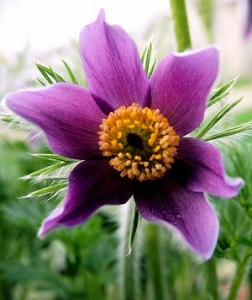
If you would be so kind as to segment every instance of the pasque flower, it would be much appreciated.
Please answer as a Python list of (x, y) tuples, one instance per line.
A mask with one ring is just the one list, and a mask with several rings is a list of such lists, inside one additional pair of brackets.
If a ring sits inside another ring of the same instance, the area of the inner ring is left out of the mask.
[(205, 141), (186, 136), (202, 123), (207, 99), (218, 72), (218, 51), (213, 47), (206, 48), (181, 54), (169, 54), (160, 62), (149, 81), (144, 71), (134, 42), (121, 27), (106, 24), (103, 10), (96, 21), (83, 29), (80, 34), (80, 51), (88, 83), (88, 88), (66, 83), (59, 83), (40, 89), (17, 91), (6, 96), (6, 104), (14, 112), (37, 125), (44, 131), (53, 152), (67, 157), (82, 160), (70, 174), (67, 194), (63, 202), (43, 223), (39, 231), (39, 236), (43, 236), (53, 229), (62, 225), (71, 227), (82, 223), (99, 208), (107, 204), (112, 205), (125, 204), (133, 194), (139, 212), (145, 219), (164, 224), (176, 231), (192, 250), (204, 258), (209, 258), (212, 254), (217, 241), (219, 228), (217, 216), (204, 195), (208, 193), (222, 197), (234, 197), (242, 183), (241, 179), (231, 179), (226, 176), (220, 153), (213, 145)]

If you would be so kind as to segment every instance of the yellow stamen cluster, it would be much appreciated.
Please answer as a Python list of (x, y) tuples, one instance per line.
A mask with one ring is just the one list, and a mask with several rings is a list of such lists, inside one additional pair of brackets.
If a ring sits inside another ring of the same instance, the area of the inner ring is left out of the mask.
[(108, 115), (107, 119), (103, 119), (100, 129), (99, 136), (99, 146), (104, 156), (111, 157), (110, 164), (114, 169), (120, 172), (122, 177), (128, 176), (131, 179), (136, 179), (140, 181), (154, 180), (163, 176), (166, 170), (170, 169), (176, 154), (176, 149), (179, 143), (179, 138), (172, 126), (170, 126), (167, 119), (160, 113), (159, 109), (153, 110), (147, 107), (143, 108), (138, 104), (134, 104), (128, 107), (123, 106)]

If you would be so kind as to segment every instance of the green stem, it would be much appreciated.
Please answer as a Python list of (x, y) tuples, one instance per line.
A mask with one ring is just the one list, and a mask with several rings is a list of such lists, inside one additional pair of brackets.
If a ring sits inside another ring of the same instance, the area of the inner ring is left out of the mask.
[[(9, 254), (9, 247), (10, 239), (9, 241), (6, 237), (6, 232), (8, 232), (8, 229), (3, 225), (6, 225), (2, 222), (0, 222), (0, 246), (1, 244), (0, 251), (0, 261), (1, 263), (5, 262)], [(0, 271), (0, 300), (11, 299), (13, 299), (12, 288), (11, 283), (6, 280), (5, 280), (3, 276), (2, 271)], [(4, 220), (3, 216), (4, 215), (0, 214), (0, 220)], [(0, 179), (1, 181), (1, 177)]]
[(209, 295), (212, 295), (212, 299), (217, 300), (219, 299), (218, 286), (218, 282), (216, 264), (216, 260), (217, 259), (213, 258), (206, 263), (206, 267), (207, 275), (206, 273), (207, 279), (207, 288)]
[(251, 256), (250, 253), (246, 255), (244, 259), (237, 267), (237, 269), (231, 287), (227, 300), (233, 300), (237, 299), (237, 294), (239, 290), (241, 284), (245, 274), (247, 270), (247, 264)]
[(119, 289), (120, 293), (119, 298), (122, 300), (132, 300), (137, 299), (137, 280), (134, 268), (136, 264), (136, 254), (132, 252), (133, 244), (134, 240), (136, 236), (137, 226), (138, 228), (139, 215), (138, 211), (135, 205), (134, 199), (130, 199), (127, 204), (121, 207), (122, 211), (120, 220), (121, 222), (119, 234), (120, 234), (119, 264)]
[(187, 13), (186, 9), (185, 0), (170, 0), (170, 3), (172, 12), (172, 16), (174, 24), (175, 33), (177, 45), (177, 50), (180, 52), (184, 51), (187, 49), (191, 48), (191, 42), (188, 23), (187, 17)]
[(149, 299), (153, 299), (157, 300), (164, 299), (169, 299), (167, 294), (165, 280), (165, 273), (164, 268), (165, 270), (164, 256), (162, 244), (161, 228), (157, 225), (152, 224), (148, 229), (146, 245), (147, 249), (147, 253), (148, 267), (147, 271), (149, 276), (150, 292), (153, 295)]

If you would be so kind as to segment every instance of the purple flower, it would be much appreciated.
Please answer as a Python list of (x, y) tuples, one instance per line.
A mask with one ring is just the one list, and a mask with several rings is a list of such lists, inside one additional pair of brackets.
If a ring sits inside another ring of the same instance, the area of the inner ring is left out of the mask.
[(218, 69), (218, 51), (213, 47), (203, 49), (182, 54), (169, 54), (157, 66), (152, 77), (148, 79), (144, 71), (134, 42), (121, 27), (108, 25), (105, 21), (104, 12), (101, 12), (97, 20), (82, 30), (80, 36), (80, 51), (89, 87), (89, 90), (79, 86), (66, 83), (58, 83), (42, 89), (17, 91), (6, 96), (7, 106), (17, 114), (39, 126), (46, 134), (52, 151), (60, 155), (82, 160), (69, 175), (69, 185), (65, 201), (43, 222), (38, 235), (43, 236), (53, 229), (62, 225), (71, 227), (82, 223), (99, 208), (107, 204), (111, 205), (124, 204), (133, 195), (140, 214), (148, 220), (164, 224), (176, 231), (190, 247), (194, 251), (204, 258), (209, 258), (212, 254), (218, 238), (218, 220), (204, 193), (208, 193), (222, 197), (231, 197), (236, 195), (243, 181), (239, 179), (231, 179), (226, 176), (220, 153), (213, 145), (205, 141), (185, 136), (199, 126), (203, 119), (207, 99), (211, 88), (216, 78)]

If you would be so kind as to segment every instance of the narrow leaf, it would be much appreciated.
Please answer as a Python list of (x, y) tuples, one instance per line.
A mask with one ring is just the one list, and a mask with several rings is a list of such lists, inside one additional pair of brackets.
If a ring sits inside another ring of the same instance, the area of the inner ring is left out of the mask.
[(9, 123), (13, 123), (20, 124), (20, 123), (13, 115), (7, 114), (3, 113), (5, 114), (0, 114), (0, 119), (5, 122)]
[(53, 83), (52, 79), (54, 79), (56, 83), (57, 82), (65, 82), (65, 80), (57, 73), (50, 67), (43, 66), (42, 64), (36, 64), (37, 67), (41, 74), (42, 74), (49, 84), (51, 84)]
[(151, 58), (152, 50), (152, 45), (151, 42), (147, 50), (145, 62), (145, 70), (148, 75), (149, 72), (149, 67)]
[(214, 91), (211, 96), (208, 102), (207, 107), (209, 107), (216, 103), (217, 102), (221, 100), (228, 95), (231, 89), (232, 89), (238, 78), (239, 77), (235, 77), (235, 78), (226, 83), (219, 88)]
[(123, 213), (121, 227), (121, 250), (125, 256), (129, 255), (131, 253), (134, 240), (138, 224), (139, 218), (139, 214), (137, 209), (133, 198), (131, 198), (126, 205), (125, 205), (121, 208), (124, 210)]
[(217, 113), (206, 125), (199, 133), (197, 136), (197, 138), (202, 138), (214, 125), (218, 122), (230, 111), (243, 99), (241, 98), (237, 100), (229, 104), (228, 104)]
[(78, 82), (75, 77), (72, 71), (67, 63), (63, 60), (62, 61), (71, 79), (72, 83), (77, 84), (78, 86)]
[(141, 56), (141, 60), (143, 65), (143, 67), (148, 77), (150, 77), (152, 74), (154, 70), (156, 64), (156, 60), (151, 64), (153, 53), (153, 48), (152, 43), (149, 43), (144, 50), (144, 51)]
[(30, 153), (31, 156), (32, 154), (32, 156), (48, 160), (56, 161), (60, 161), (73, 163), (77, 161), (76, 160), (65, 157), (52, 153), (44, 154), (46, 153), (35, 153), (37, 154)]
[(65, 82), (65, 81), (59, 74), (55, 73), (51, 67), (49, 67), (48, 70), (48, 74), (52, 76), (55, 80), (57, 82)]
[(36, 65), (38, 69), (42, 75), (47, 81), (49, 84), (53, 84), (53, 82), (49, 76), (48, 75), (44, 68), (44, 66), (40, 64), (36, 64)]
[(39, 83), (43, 86), (47, 86), (46, 85), (43, 81), (38, 78), (36, 78)]
[(57, 164), (56, 164), (49, 166), (46, 167), (31, 173), (21, 178), (21, 179), (25, 180), (29, 180), (33, 178), (37, 177), (43, 174), (51, 173), (51, 172), (63, 167), (67, 165), (66, 163), (59, 163)]
[(152, 76), (154, 69), (156, 65), (156, 62), (158, 61), (155, 60), (152, 65), (150, 69), (148, 74), (148, 78), (150, 78)]
[(147, 50), (147, 48), (146, 46), (141, 56), (141, 61), (143, 65), (145, 58)]
[(208, 141), (216, 139), (223, 138), (225, 137), (234, 135), (248, 131), (252, 129), (252, 122), (247, 122), (249, 123), (245, 123), (232, 128), (226, 129), (225, 131), (206, 137), (204, 140)]
[(46, 194), (58, 192), (63, 189), (67, 187), (67, 183), (66, 182), (62, 182), (64, 183), (61, 183), (46, 187), (33, 192), (21, 198), (30, 198), (44, 195)]

